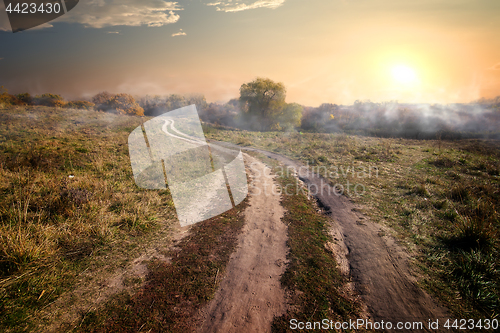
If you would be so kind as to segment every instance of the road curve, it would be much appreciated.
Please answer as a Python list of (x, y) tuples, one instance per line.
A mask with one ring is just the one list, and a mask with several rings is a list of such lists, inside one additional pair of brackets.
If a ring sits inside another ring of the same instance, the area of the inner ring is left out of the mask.
[[(438, 320), (441, 328), (447, 318), (451, 318), (449, 312), (416, 284), (416, 278), (410, 273), (407, 254), (390, 236), (384, 235), (380, 226), (368, 220), (347, 197), (337, 194), (324, 178), (307, 170), (304, 165), (281, 155), (256, 148), (242, 147), (230, 143), (217, 142), (218, 144), (250, 151), (254, 151), (277, 160), (286, 166), (301, 170), (299, 177), (307, 186), (316, 187), (318, 194), (315, 196), (342, 230), (345, 244), (349, 252), (347, 256), (350, 267), (350, 274), (356, 290), (360, 295), (366, 305), (370, 318), (374, 322), (390, 322), (395, 325), (399, 322), (423, 322), (423, 329), (397, 330), (408, 332), (438, 332), (442, 330), (428, 329), (428, 322)], [(451, 332), (443, 329), (442, 331)]]

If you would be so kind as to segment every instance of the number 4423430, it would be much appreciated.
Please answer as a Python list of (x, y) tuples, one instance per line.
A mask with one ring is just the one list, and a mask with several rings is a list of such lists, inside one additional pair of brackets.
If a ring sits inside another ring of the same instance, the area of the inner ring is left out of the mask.
[(27, 14), (32, 13), (30, 14), (41, 13), (48, 13), (46, 14), (56, 13), (56, 14), (61, 12), (61, 7), (60, 3), (56, 2), (57, 3), (42, 3), (39, 5), (35, 3), (17, 3), (13, 9), (10, 2), (6, 8), (6, 12), (11, 13), (13, 12), (23, 14)]
[(481, 319), (476, 320), (472, 319), (457, 319), (453, 321), (449, 319), (444, 323), (444, 328), (449, 329), (454, 329), (467, 330), (478, 329), (491, 330), (489, 329), (497, 330), (499, 326), (499, 323), (497, 319), (489, 320), (491, 319), (485, 319), (481, 320)]

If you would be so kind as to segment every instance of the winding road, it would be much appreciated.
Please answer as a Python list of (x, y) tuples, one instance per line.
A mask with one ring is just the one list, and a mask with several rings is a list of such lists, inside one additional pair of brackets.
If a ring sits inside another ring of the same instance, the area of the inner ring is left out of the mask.
[(429, 295), (417, 285), (417, 280), (410, 272), (407, 253), (397, 244), (392, 237), (385, 235), (381, 226), (372, 222), (360, 213), (358, 207), (344, 196), (338, 195), (325, 179), (318, 175), (309, 171), (300, 163), (278, 154), (255, 148), (241, 147), (230, 143), (216, 142), (220, 145), (260, 153), (266, 156), (277, 160), (287, 166), (302, 171), (299, 177), (308, 186), (316, 186), (317, 192), (316, 198), (332, 218), (332, 228), (340, 229), (343, 236), (343, 240), (348, 250), (347, 259), (349, 263), (349, 271), (356, 290), (364, 302), (370, 318), (373, 322), (389, 322), (395, 323), (419, 322), (423, 323), (423, 329), (397, 330), (408, 332), (420, 332), (424, 331), (435, 332), (440, 331), (428, 329), (428, 322), (439, 320), (441, 329), (445, 320), (451, 317), (447, 310), (441, 306)]

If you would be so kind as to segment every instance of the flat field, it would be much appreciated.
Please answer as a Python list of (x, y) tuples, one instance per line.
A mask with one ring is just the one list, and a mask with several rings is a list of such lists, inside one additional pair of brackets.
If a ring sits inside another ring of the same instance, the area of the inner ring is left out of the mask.
[(499, 210), (500, 196), (500, 142), (491, 140), (412, 140), (396, 138), (383, 138), (334, 134), (266, 132), (250, 132), (206, 125), (205, 131), (210, 139), (235, 143), (242, 146), (254, 147), (281, 154), (307, 165), (315, 172), (320, 174), (341, 192), (356, 203), (363, 205), (363, 211), (371, 220), (387, 227), (396, 240), (407, 249), (412, 260), (415, 275), (420, 276), (419, 283), (436, 296), (458, 317), (496, 317), (500, 303), (500, 275), (499, 242), (500, 220)]

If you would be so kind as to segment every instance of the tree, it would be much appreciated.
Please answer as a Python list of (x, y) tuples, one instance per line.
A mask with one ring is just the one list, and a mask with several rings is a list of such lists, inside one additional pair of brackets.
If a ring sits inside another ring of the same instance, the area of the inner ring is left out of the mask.
[(286, 91), (285, 87), (283, 83), (278, 83), (266, 78), (258, 78), (251, 82), (243, 84), (240, 88), (240, 102), (242, 113), (242, 117), (248, 128), (256, 130), (278, 130), (297, 126), (297, 115), (300, 123), (300, 119), (302, 112), (302, 108), (296, 104), (289, 106), (285, 103)]
[(296, 103), (291, 103), (286, 105), (280, 113), (277, 118), (276, 129), (279, 130), (284, 130), (289, 131), (296, 127), (300, 127), (303, 110), (303, 107)]
[(188, 105), (188, 103), (185, 98), (186, 97), (176, 94), (172, 94), (167, 98), (166, 103), (168, 111), (175, 110), (179, 108), (181, 108)]
[(204, 112), (204, 111), (208, 106), (208, 104), (204, 95), (200, 94), (191, 94), (186, 97), (186, 104), (188, 105), (195, 104), (198, 112), (200, 114)]

